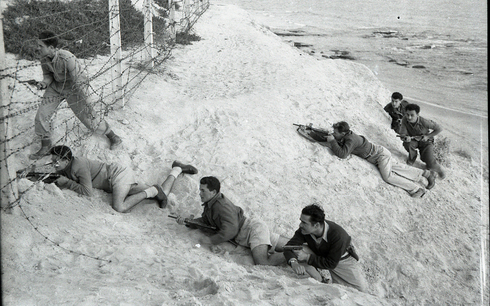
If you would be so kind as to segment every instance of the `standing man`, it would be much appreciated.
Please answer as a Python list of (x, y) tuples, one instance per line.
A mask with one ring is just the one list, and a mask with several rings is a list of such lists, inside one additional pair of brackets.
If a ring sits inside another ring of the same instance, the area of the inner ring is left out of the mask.
[(41, 58), (41, 63), (43, 74), (43, 81), (36, 83), (39, 90), (46, 89), (35, 118), (35, 133), (41, 137), (41, 149), (37, 152), (30, 155), (30, 159), (39, 159), (48, 154), (52, 144), (51, 135), (51, 119), (60, 103), (65, 99), (74, 113), (85, 126), (92, 132), (107, 136), (110, 141), (110, 149), (114, 149), (122, 143), (121, 138), (113, 132), (108, 123), (103, 119), (97, 117), (92, 107), (92, 98), (90, 92), (89, 79), (85, 74), (79, 60), (70, 52), (65, 50), (57, 49), (58, 39), (54, 32), (45, 31), (39, 34), (39, 38), (37, 44), (37, 50)]
[(387, 104), (383, 109), (389, 114), (392, 119), (391, 128), (397, 133), (399, 133), (400, 125), (401, 127), (401, 122), (405, 114), (405, 108), (409, 103), (403, 99), (403, 95), (398, 92), (394, 92), (391, 97), (391, 102)]
[(331, 282), (353, 287), (365, 293), (367, 289), (366, 281), (358, 261), (359, 259), (351, 242), (351, 238), (343, 228), (335, 223), (325, 219), (325, 214), (322, 208), (318, 204), (313, 204), (303, 208), (301, 213), (299, 229), (297, 230), (292, 238), (286, 245), (298, 246), (306, 244), (302, 250), (284, 251), (284, 255), (288, 263), (296, 274), (303, 274), (307, 273), (312, 277), (319, 281), (325, 281), (321, 275), (321, 270), (328, 270), (332, 278)]
[[(399, 164), (392, 158), (391, 152), (382, 146), (370, 143), (365, 137), (356, 134), (352, 132), (347, 122), (342, 121), (333, 125), (333, 133), (326, 137), (326, 142), (320, 143), (330, 148), (337, 157), (344, 159), (353, 154), (358, 156), (377, 166), (378, 169), (384, 181), (390, 184), (401, 188), (407, 191), (412, 197), (419, 198), (423, 196), (426, 191), (422, 186), (423, 184), (428, 190), (434, 187), (437, 174), (433, 171), (420, 169)], [(426, 186), (424, 178), (429, 182)]]
[(409, 155), (407, 161), (407, 165), (413, 165), (417, 158), (417, 148), (419, 151), (421, 160), (426, 163), (426, 167), (437, 172), (440, 178), (444, 178), (445, 174), (442, 168), (435, 159), (433, 150), (434, 146), (434, 136), (438, 135), (443, 130), (438, 124), (431, 120), (419, 116), (420, 108), (417, 104), (409, 104), (406, 108), (406, 113), (403, 119), (399, 133), (400, 138), (402, 139), (404, 148), (408, 151)]
[(171, 172), (162, 185), (156, 185), (150, 186), (143, 183), (137, 183), (132, 170), (116, 163), (107, 164), (82, 157), (75, 157), (67, 146), (55, 146), (49, 150), (55, 170), (61, 175), (54, 183), (61, 188), (69, 189), (86, 196), (92, 196), (93, 192), (93, 188), (100, 189), (112, 194), (112, 206), (114, 210), (124, 213), (128, 212), (136, 205), (146, 198), (153, 198), (157, 200), (160, 208), (165, 208), (167, 204), (167, 197), (171, 190), (176, 179), (181, 173), (194, 174), (198, 172), (196, 168), (190, 165), (185, 165), (177, 161), (173, 162)]
[[(247, 218), (244, 214), (243, 209), (235, 205), (220, 192), (220, 181), (215, 177), (210, 176), (204, 177), (200, 180), (200, 196), (203, 203), (202, 205), (204, 209), (201, 217), (193, 220), (215, 228), (218, 230), (210, 236), (204, 236), (198, 241), (202, 244), (216, 245), (230, 240), (237, 244), (251, 249), (254, 262), (257, 265), (278, 265), (285, 264), (285, 260), (283, 255), (274, 251), (281, 252), (284, 245), (288, 239), (270, 231), (266, 223), (258, 219)], [(177, 221), (180, 224), (184, 224), (186, 218), (178, 216)]]

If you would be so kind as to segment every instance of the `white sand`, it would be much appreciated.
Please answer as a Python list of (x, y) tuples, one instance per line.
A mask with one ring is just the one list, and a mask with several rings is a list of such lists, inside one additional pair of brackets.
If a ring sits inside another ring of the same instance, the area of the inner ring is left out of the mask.
[[(346, 61), (317, 59), (302, 53), (251, 20), (247, 13), (233, 6), (212, 5), (194, 27), (202, 41), (173, 50), (173, 57), (158, 74), (150, 75), (123, 108), (111, 113), (108, 120), (124, 139), (123, 149), (112, 153), (104, 139), (94, 136), (79, 145), (69, 142), (76, 154), (106, 161), (117, 161), (131, 166), (139, 178), (150, 183), (162, 183), (175, 159), (192, 163), (201, 171), (198, 175), (179, 178), (171, 195), (169, 208), (162, 210), (152, 201), (138, 206), (129, 214), (116, 213), (110, 206), (110, 195), (100, 191), (91, 199), (51, 185), (40, 185), (28, 191), (12, 215), (2, 213), (2, 285), (4, 305), (420, 305), (475, 305), (488, 303), (488, 278), (484, 284), (483, 272), (487, 272), (488, 254), (482, 255), (482, 246), (488, 251), (488, 168), (452, 152), (447, 177), (421, 199), (411, 199), (405, 191), (384, 183), (374, 166), (356, 157), (341, 161), (323, 147), (309, 142), (297, 135), (292, 123), (313, 123), (319, 126), (329, 126), (336, 121), (347, 120), (355, 131), (390, 149), (399, 161), (404, 161), (406, 153), (389, 128), (389, 120), (378, 101), (385, 101), (390, 94), (365, 66)], [(249, 251), (224, 245), (222, 253), (214, 254), (205, 246), (194, 248), (200, 234), (179, 225), (167, 216), (170, 212), (200, 215), (201, 209), (198, 195), (199, 177), (213, 174), (222, 180), (222, 191), (250, 216), (260, 217), (276, 232), (290, 237), (297, 228), (300, 210), (315, 201), (324, 205), (328, 218), (343, 226), (353, 238), (369, 283), (369, 295), (338, 285), (328, 285), (295, 275), (289, 267), (253, 267)], [(14, 165), (20, 168), (27, 164), (27, 155), (38, 147), (32, 147), (16, 154)], [(16, 118), (15, 127), (32, 125), (34, 113)], [(24, 191), (31, 182), (21, 179), (19, 189)]]

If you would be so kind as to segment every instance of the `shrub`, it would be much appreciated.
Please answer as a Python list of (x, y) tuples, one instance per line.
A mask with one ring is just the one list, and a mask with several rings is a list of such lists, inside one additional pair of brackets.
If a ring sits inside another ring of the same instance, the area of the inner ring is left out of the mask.
[[(40, 31), (49, 30), (59, 35), (60, 43), (59, 47), (68, 50), (80, 58), (85, 58), (100, 54), (107, 54), (110, 50), (109, 15), (108, 0), (76, 0), (70, 1), (50, 0), (46, 1), (36, 0), (16, 0), (4, 10), (4, 36), (6, 52), (17, 54), (22, 58), (35, 59), (35, 49), (37, 37)], [(143, 14), (135, 9), (129, 0), (119, 0), (120, 8), (121, 41), (123, 48), (128, 48), (143, 42), (144, 26), (144, 19)], [(153, 32), (158, 33), (154, 39), (157, 44), (163, 40), (165, 23), (163, 19), (154, 18), (153, 23), (154, 28), (161, 29)]]
[(450, 150), (450, 140), (445, 137), (439, 138), (441, 137), (437, 138), (436, 139), (434, 145), (434, 156), (437, 162), (442, 165), (447, 167), (450, 166), (449, 154)]

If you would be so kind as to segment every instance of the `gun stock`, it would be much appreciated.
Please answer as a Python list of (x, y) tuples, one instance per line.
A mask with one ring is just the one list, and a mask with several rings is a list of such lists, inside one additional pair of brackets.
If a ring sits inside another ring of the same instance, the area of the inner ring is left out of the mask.
[[(186, 225), (192, 225), (201, 228), (212, 230), (216, 231), (217, 229), (216, 227), (210, 226), (194, 220), (187, 218), (186, 219), (185, 217), (184, 222)], [(178, 217), (173, 215), (168, 215), (168, 217), (175, 219), (179, 218)]]
[[(421, 141), (423, 137), (424, 136), (408, 136), (411, 137), (413, 139), (417, 141)], [(405, 137), (406, 136), (398, 135), (397, 135), (395, 136), (401, 138)]]
[(310, 130), (318, 133), (322, 135), (319, 136), (327, 136), (331, 134), (331, 133), (323, 129), (314, 128), (313, 129), (312, 124), (307, 125), (301, 124), (299, 124), (293, 123), (294, 126), (298, 126), (300, 128), (305, 128), (306, 130)]

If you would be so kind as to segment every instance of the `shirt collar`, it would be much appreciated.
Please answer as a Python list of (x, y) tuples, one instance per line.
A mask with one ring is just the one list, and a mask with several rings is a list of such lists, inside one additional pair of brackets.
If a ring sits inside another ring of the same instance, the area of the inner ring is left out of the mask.
[(324, 221), (324, 229), (323, 234), (322, 236), (317, 238), (315, 235), (311, 234), (310, 234), (312, 238), (316, 241), (320, 241), (318, 240), (322, 239), (326, 242), (328, 242), (327, 236), (329, 228), (328, 222)]
[(211, 207), (218, 199), (222, 197), (222, 194), (221, 193), (217, 193), (215, 196), (208, 201), (203, 203), (202, 206), (208, 205), (206, 206)]

